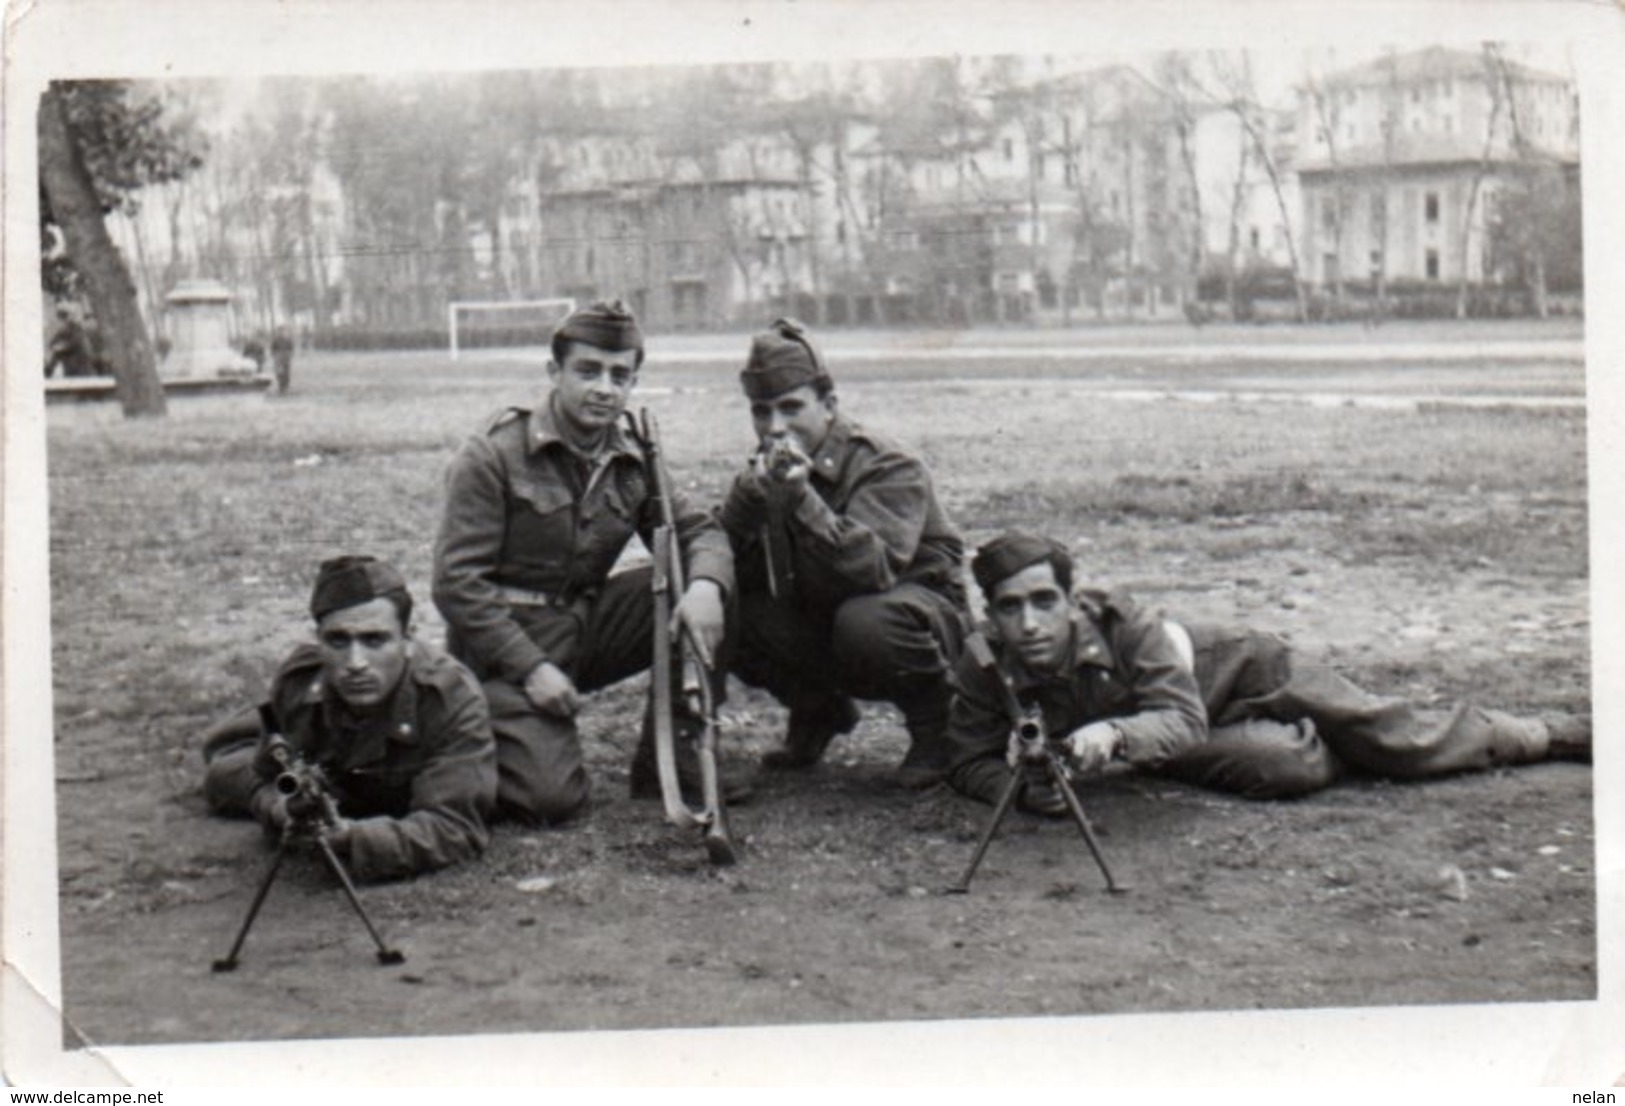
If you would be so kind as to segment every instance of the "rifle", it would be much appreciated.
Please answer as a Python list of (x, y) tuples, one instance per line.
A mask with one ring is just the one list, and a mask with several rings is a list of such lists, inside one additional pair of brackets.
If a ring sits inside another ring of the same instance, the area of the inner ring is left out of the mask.
[(1023, 765), (1036, 765), (1044, 770), (1062, 797), (1073, 820), (1106, 880), (1108, 891), (1115, 894), (1127, 893), (1128, 888), (1116, 882), (1100, 850), (1092, 828), (1071, 784), (1065, 765), (1049, 740), (1041, 711), (1036, 706), (1028, 708), (1021, 705), (1008, 678), (998, 665), (984, 637), (975, 632), (966, 640), (966, 649), (979, 666), (993, 673), (997, 679), (1011, 723), (1006, 759), (1011, 771), (995, 806), (994, 812), (961, 879), (946, 890), (952, 894), (968, 893), (970, 883), (998, 828), (1007, 814), (1023, 784)]
[(253, 899), (247, 915), (227, 956), (212, 962), (213, 972), (230, 972), (237, 967), (238, 955), (289, 849), (297, 844), (313, 844), (338, 880), (348, 900), (377, 946), (377, 960), (382, 964), (404, 963), (404, 954), (387, 946), (364, 910), (350, 876), (326, 839), (326, 832), (339, 821), (336, 801), (321, 766), (307, 762), (281, 733), (270, 704), (260, 704), (259, 711), (264, 752), (279, 768), (274, 783), (278, 793), (286, 797), (285, 809), (289, 817), (282, 830), (276, 854)]
[[(657, 424), (652, 414), (644, 408), (632, 425), (632, 434), (644, 453), (660, 517), (652, 538), (653, 654), (651, 673), (656, 763), (667, 820), (681, 829), (700, 829), (711, 864), (728, 866), (737, 860), (722, 801), (716, 754), (717, 721), (715, 696), (708, 656), (685, 624), (672, 625), (673, 596), (682, 596), (686, 590), (684, 567), (675, 524), (669, 475), (665, 468)], [(691, 809), (682, 797), (676, 757), (673, 674), (677, 674), (688, 715), (699, 720), (701, 729), (695, 744), (701, 774), (702, 810)]]

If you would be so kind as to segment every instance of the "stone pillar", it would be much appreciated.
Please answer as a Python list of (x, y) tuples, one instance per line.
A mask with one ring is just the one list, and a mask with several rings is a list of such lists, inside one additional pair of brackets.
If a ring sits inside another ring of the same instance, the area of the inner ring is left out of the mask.
[(240, 354), (230, 345), (229, 308), (231, 294), (222, 284), (212, 280), (187, 280), (181, 282), (165, 297), (172, 347), (159, 366), (159, 375), (164, 380), (207, 379), (255, 374), (255, 363)]

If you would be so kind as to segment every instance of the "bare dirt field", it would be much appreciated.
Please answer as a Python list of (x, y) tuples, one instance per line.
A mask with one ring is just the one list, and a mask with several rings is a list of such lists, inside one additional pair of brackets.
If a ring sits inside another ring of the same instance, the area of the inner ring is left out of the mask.
[[(423, 604), (419, 633), (441, 637), (426, 587), (443, 469), (458, 441), (496, 407), (529, 398), (540, 370), (505, 357), (311, 356), (298, 362), (291, 396), (239, 405), (177, 405), (162, 424), (55, 418), (48, 435), (62, 971), (69, 1042), (102, 1044), (820, 1023), (1075, 1014), (1581, 1000), (1596, 996), (1597, 947), (1591, 769), (1558, 762), (1412, 785), (1358, 779), (1302, 801), (1254, 804), (1131, 774), (1081, 789), (1113, 869), (1134, 891), (1109, 897), (1073, 827), (1013, 813), (966, 897), (940, 893), (961, 871), (989, 811), (946, 790), (907, 794), (888, 781), (907, 740), (891, 708), (869, 703), (863, 724), (811, 775), (761, 775), (756, 800), (732, 812), (742, 861), (724, 870), (663, 822), (659, 804), (628, 801), (625, 778), (643, 686), (635, 681), (593, 700), (583, 715), (596, 801), (584, 821), (543, 833), (500, 826), (485, 862), (361, 893), (371, 914), (408, 962), (383, 968), (336, 888), (311, 862), (286, 867), (232, 976), (209, 972), (229, 944), (269, 855), (255, 826), (205, 816), (197, 735), (213, 718), (262, 694), (278, 656), (304, 632), (309, 578), (319, 558), (368, 551), (399, 562)], [(1280, 633), (1374, 689), (1441, 704), (1462, 696), (1525, 712), (1589, 709), (1585, 372), (1565, 356), (1454, 363), (1173, 362), (1118, 358), (971, 366), (832, 362), (846, 411), (920, 449), (971, 542), (1016, 523), (1068, 540), (1086, 576), (1188, 617), (1245, 621)], [(713, 502), (751, 445), (735, 358), (661, 368), (657, 351), (642, 380), (681, 479)], [(780, 737), (783, 711), (737, 685), (724, 713), (725, 756), (746, 771)], [(1514, 394), (1564, 401), (1556, 407), (1462, 402)], [(1229, 389), (1251, 399), (1189, 398)]]

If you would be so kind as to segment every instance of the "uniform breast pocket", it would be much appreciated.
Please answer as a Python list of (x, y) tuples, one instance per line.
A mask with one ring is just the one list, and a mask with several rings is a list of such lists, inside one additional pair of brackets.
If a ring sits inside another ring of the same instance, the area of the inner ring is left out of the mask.
[(566, 488), (545, 480), (526, 479), (513, 481), (509, 509), (504, 561), (519, 575), (539, 574), (550, 576), (568, 567), (574, 545), (575, 512), (573, 499)]
[[(617, 474), (616, 478), (606, 480), (597, 488), (583, 511), (581, 540), (585, 554), (595, 562), (607, 558), (611, 565), (635, 531), (644, 502), (644, 490), (640, 474)], [(605, 564), (602, 569), (607, 572), (609, 565)]]
[(573, 504), (573, 497), (568, 489), (558, 482), (542, 479), (527, 475), (513, 479), (511, 486), (513, 509), (527, 511), (543, 518), (548, 518), (562, 511), (568, 511)]

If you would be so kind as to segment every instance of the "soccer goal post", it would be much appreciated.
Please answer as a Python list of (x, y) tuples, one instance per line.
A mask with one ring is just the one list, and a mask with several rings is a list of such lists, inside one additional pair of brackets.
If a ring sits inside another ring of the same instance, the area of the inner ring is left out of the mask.
[(576, 309), (574, 298), (558, 298), (516, 301), (460, 301), (448, 303), (448, 329), (451, 360), (457, 360), (463, 349), (477, 347), (544, 345), (550, 339), (554, 329)]

